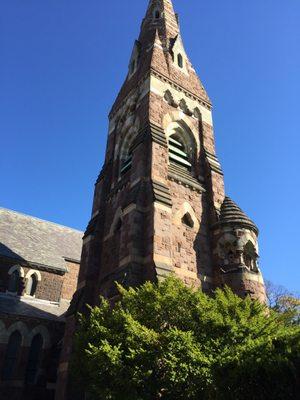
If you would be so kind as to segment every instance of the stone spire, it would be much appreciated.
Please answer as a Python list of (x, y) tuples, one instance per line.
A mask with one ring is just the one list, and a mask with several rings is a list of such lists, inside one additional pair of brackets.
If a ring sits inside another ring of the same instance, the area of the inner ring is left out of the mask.
[(168, 41), (175, 38), (179, 33), (178, 18), (174, 11), (173, 5), (171, 0), (150, 0), (146, 14), (142, 24), (141, 31), (139, 39), (141, 42), (146, 41), (149, 36), (149, 33), (157, 30), (161, 41), (167, 49), (168, 45)]
[[(111, 114), (113, 114), (132, 89), (139, 86), (144, 79), (152, 72), (161, 74), (191, 93), (204, 101), (209, 109), (211, 106), (211, 102), (185, 51), (178, 22), (178, 17), (174, 10), (173, 5), (171, 0), (150, 0), (145, 17), (142, 22), (138, 40), (135, 41), (129, 62), (128, 73), (124, 83), (111, 110)], [(182, 66), (178, 67), (178, 56), (181, 60), (180, 65)]]

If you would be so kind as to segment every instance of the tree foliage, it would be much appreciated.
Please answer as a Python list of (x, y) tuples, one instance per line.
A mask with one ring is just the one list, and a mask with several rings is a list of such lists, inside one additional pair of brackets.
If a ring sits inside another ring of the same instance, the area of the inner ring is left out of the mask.
[(299, 295), (290, 292), (282, 286), (276, 285), (269, 281), (266, 281), (266, 288), (267, 296), (270, 308), (280, 313), (285, 315), (287, 319), (289, 319), (296, 324), (300, 324), (300, 299)]
[(126, 289), (119, 287), (121, 299), (112, 309), (108, 302), (102, 298), (100, 306), (90, 309), (89, 315), (85, 317), (81, 316), (78, 331), (75, 338), (75, 350), (73, 362), (73, 370), (77, 381), (85, 390), (93, 400), (151, 400), (160, 399), (235, 400), (296, 399), (299, 380), (300, 336), (300, 327), (284, 315), (269, 309), (265, 306), (248, 298), (243, 300), (232, 293), (230, 289), (217, 290), (212, 298), (200, 291), (186, 287), (180, 280), (169, 278), (157, 285), (148, 282), (137, 289)]

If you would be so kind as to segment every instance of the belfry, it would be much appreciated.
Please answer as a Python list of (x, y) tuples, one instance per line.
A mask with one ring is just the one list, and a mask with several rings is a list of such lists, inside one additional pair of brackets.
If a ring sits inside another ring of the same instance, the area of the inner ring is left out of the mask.
[(75, 312), (82, 309), (86, 303), (93, 305), (97, 303), (100, 294), (112, 300), (118, 295), (115, 282), (119, 282), (126, 286), (137, 286), (148, 280), (154, 281), (174, 273), (187, 284), (196, 286), (207, 292), (228, 284), (239, 296), (250, 296), (265, 302), (265, 290), (262, 276), (258, 266), (258, 228), (232, 200), (225, 195), (223, 171), (216, 153), (212, 116), (212, 104), (188, 57), (183, 44), (178, 21), (171, 0), (151, 0), (141, 27), (140, 35), (134, 44), (125, 81), (110, 112), (107, 145), (104, 165), (96, 183), (91, 219), (84, 236), (78, 285), (68, 315), (62, 355), (59, 368), (59, 379), (56, 400), (65, 400), (69, 365), (75, 321)]

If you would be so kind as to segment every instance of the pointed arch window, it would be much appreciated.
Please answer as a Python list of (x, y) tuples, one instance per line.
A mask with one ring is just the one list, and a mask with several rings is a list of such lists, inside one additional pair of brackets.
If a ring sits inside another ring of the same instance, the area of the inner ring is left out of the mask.
[(183, 68), (183, 58), (181, 54), (179, 53), (177, 56), (177, 62), (179, 67), (182, 68)]
[(181, 137), (178, 134), (174, 134), (169, 137), (169, 159), (171, 164), (175, 164), (188, 170), (191, 170), (192, 165), (190, 161), (190, 158), (187, 147)]
[(35, 295), (38, 283), (38, 278), (36, 274), (32, 274), (27, 278), (26, 287), (26, 294), (30, 296), (34, 296)]
[(8, 291), (12, 293), (18, 293), (20, 288), (20, 273), (18, 270), (14, 270), (16, 271), (13, 271), (11, 275), (10, 275), (8, 287)]
[(35, 335), (31, 343), (27, 365), (26, 372), (26, 383), (32, 385), (36, 383), (39, 368), (41, 364), (42, 356), (43, 343), (43, 339), (41, 334), (36, 334), (38, 335)]
[(134, 140), (136, 137), (136, 132), (128, 132), (124, 138), (120, 153), (120, 176), (124, 175), (131, 169), (132, 165), (133, 158)]
[(194, 222), (190, 214), (188, 213), (186, 213), (182, 218), (182, 223), (186, 226), (190, 228), (193, 228), (194, 226)]
[(5, 381), (10, 380), (14, 378), (20, 352), (22, 340), (22, 337), (18, 330), (16, 331), (11, 334), (6, 349), (5, 357), (3, 366), (2, 375), (2, 380)]
[(154, 18), (156, 19), (160, 19), (160, 11), (159, 10), (155, 10), (154, 14)]
[(126, 156), (122, 161), (120, 173), (123, 175), (131, 169), (132, 163), (133, 155), (131, 150), (129, 150), (128, 154)]
[(249, 268), (249, 270), (254, 272), (258, 272), (258, 268), (257, 263), (258, 255), (255, 248), (253, 244), (249, 241), (245, 246), (244, 248), (244, 252), (243, 256), (245, 265)]
[(136, 66), (136, 61), (135, 59), (131, 61), (130, 66), (130, 75), (131, 75), (135, 72)]

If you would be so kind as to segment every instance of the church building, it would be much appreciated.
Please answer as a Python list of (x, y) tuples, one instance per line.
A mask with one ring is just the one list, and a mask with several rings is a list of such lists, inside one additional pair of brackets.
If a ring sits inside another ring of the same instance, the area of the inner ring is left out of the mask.
[(91, 216), (85, 234), (6, 210), (0, 210), (0, 258), (2, 262), (0, 275), (0, 399), (22, 400), (40, 398), (52, 400), (84, 400), (85, 396), (78, 387), (74, 390), (70, 373), (70, 359), (72, 355), (72, 341), (76, 328), (76, 313), (84, 310), (86, 304), (97, 305), (100, 294), (113, 302), (119, 297), (115, 282), (128, 286), (137, 286), (149, 280), (155, 282), (173, 273), (189, 285), (193, 285), (208, 293), (226, 285), (241, 297), (249, 296), (262, 302), (266, 301), (265, 287), (258, 263), (258, 227), (225, 192), (223, 171), (216, 152), (211, 101), (184, 48), (178, 17), (170, 0), (150, 0), (138, 39), (134, 42), (124, 83), (110, 111), (105, 158), (104, 164), (96, 182)]
[(84, 309), (85, 304), (97, 305), (100, 294), (113, 301), (118, 295), (115, 282), (119, 282), (126, 286), (137, 286), (148, 280), (156, 281), (170, 274), (180, 277), (186, 284), (196, 286), (209, 293), (218, 287), (229, 286), (240, 296), (249, 296), (265, 302), (265, 290), (263, 280), (258, 264), (258, 228), (225, 192), (223, 172), (216, 151), (212, 115), (212, 103), (185, 50), (180, 30), (179, 21), (171, 0), (150, 0), (138, 39), (134, 43), (128, 65), (127, 76), (110, 112), (105, 162), (96, 183), (91, 219), (83, 239), (83, 246), (77, 290), (68, 313), (62, 353), (58, 373), (56, 400), (83, 398), (76, 387), (76, 394), (69, 389), (69, 362), (72, 351), (72, 338), (76, 327), (75, 312)]

